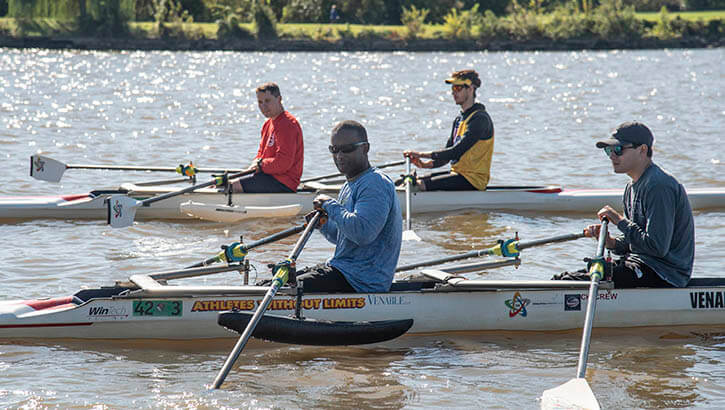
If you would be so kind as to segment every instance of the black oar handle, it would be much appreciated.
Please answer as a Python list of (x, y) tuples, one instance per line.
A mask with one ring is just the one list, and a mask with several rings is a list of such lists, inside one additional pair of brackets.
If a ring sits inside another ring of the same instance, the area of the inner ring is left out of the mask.
[[(179, 190), (143, 200), (140, 205), (145, 206), (149, 205), (152, 203), (156, 202), (180, 195), (213, 185), (216, 185), (216, 181), (213, 180), (208, 182), (196, 185)], [(229, 175), (228, 178), (229, 180), (237, 178), (254, 173), (257, 171), (253, 169)]]

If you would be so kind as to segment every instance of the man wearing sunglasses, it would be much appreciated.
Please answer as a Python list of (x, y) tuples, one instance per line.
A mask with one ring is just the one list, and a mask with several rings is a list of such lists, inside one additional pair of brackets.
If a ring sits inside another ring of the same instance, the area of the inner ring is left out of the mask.
[(368, 159), (369, 145), (366, 130), (360, 123), (348, 120), (340, 122), (333, 128), (329, 149), (338, 170), (346, 176), (346, 182), (341, 189), (336, 200), (322, 193), (313, 200), (314, 209), (326, 212), (327, 220), (320, 228), (320, 232), (332, 243), (336, 245), (333, 257), (325, 264), (303, 270), (297, 279), (302, 280), (305, 292), (387, 292), (390, 288), (399, 256), (402, 237), (402, 214), (392, 180), (379, 170), (370, 166)]
[[(270, 82), (259, 86), (255, 91), (260, 112), (267, 118), (262, 128), (260, 145), (256, 156), (247, 170), (255, 170), (254, 174), (246, 176), (231, 182), (230, 187), (233, 192), (261, 193), (296, 192), (303, 171), (304, 153), (303, 136), (301, 128), (295, 117), (283, 108), (280, 90), (276, 83)], [(227, 181), (223, 178), (218, 178), (218, 186), (223, 186)]]
[[(453, 73), (445, 82), (451, 84), (453, 100), (461, 107), (461, 114), (454, 120), (451, 134), (444, 150), (424, 152), (405, 150), (404, 155), (410, 158), (412, 163), (420, 168), (437, 168), (451, 162), (451, 173), (445, 172), (424, 177), (418, 179), (417, 188), (422, 191), (445, 190), (485, 190), (490, 178), (490, 171), (494, 141), (494, 130), (493, 123), (484, 105), (475, 102), (476, 92), (481, 84), (477, 71), (472, 70), (461, 70)], [(431, 160), (424, 160), (420, 158), (430, 158)]]
[[(611, 161), (615, 173), (626, 173), (631, 179), (625, 189), (623, 198), (624, 216), (608, 205), (598, 212), (599, 219), (606, 218), (621, 231), (622, 235), (615, 238), (610, 235), (606, 238), (606, 247), (622, 257), (612, 265), (613, 280), (616, 288), (649, 287), (685, 287), (691, 276), (695, 250), (693, 215), (685, 189), (674, 177), (652, 162), (653, 134), (644, 124), (637, 122), (625, 122), (618, 127), (611, 138), (597, 142), (596, 147), (602, 148)], [(598, 238), (601, 225), (589, 225), (585, 230), (585, 235)]]

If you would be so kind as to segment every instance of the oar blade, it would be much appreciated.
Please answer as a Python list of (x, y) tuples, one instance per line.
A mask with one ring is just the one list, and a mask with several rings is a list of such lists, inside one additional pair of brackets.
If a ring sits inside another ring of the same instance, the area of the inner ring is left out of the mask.
[(36, 154), (30, 157), (31, 166), (30, 167), (30, 176), (36, 179), (51, 182), (59, 182), (61, 179), (66, 168), (66, 164), (48, 157)]
[(598, 402), (586, 379), (582, 378), (575, 378), (557, 387), (544, 391), (541, 398), (541, 409), (585, 409), (598, 410), (600, 407)]
[(107, 223), (114, 228), (120, 228), (130, 226), (133, 224), (136, 211), (141, 202), (125, 195), (111, 195), (107, 200)]
[(402, 239), (405, 241), (421, 241), (421, 238), (412, 230), (404, 230), (402, 234)]

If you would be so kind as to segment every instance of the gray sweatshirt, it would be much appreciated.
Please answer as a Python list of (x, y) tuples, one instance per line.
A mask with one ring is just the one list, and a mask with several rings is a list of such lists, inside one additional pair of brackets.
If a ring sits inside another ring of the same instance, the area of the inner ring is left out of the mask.
[(681, 287), (686, 286), (692, 273), (695, 250), (694, 223), (691, 207), (684, 187), (671, 175), (652, 162), (637, 181), (626, 186), (623, 198), (625, 217), (616, 225), (624, 235), (617, 237), (614, 253), (622, 255), (629, 254), (628, 258), (642, 262), (651, 268), (663, 279), (674, 286)]

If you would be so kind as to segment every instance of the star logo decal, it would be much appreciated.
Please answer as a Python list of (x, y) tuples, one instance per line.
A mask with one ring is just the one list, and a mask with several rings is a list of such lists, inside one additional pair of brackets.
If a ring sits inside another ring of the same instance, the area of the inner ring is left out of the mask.
[(34, 161), (34, 165), (36, 172), (43, 172), (44, 170), (45, 161), (40, 158), (36, 157)]
[(509, 317), (514, 317), (518, 315), (525, 317), (527, 316), (527, 311), (526, 307), (531, 303), (531, 299), (523, 298), (518, 291), (514, 293), (512, 298), (505, 301), (506, 306), (509, 308)]
[(120, 201), (116, 201), (114, 206), (112, 208), (114, 212), (114, 218), (118, 218), (122, 216), (122, 211), (123, 207)]

